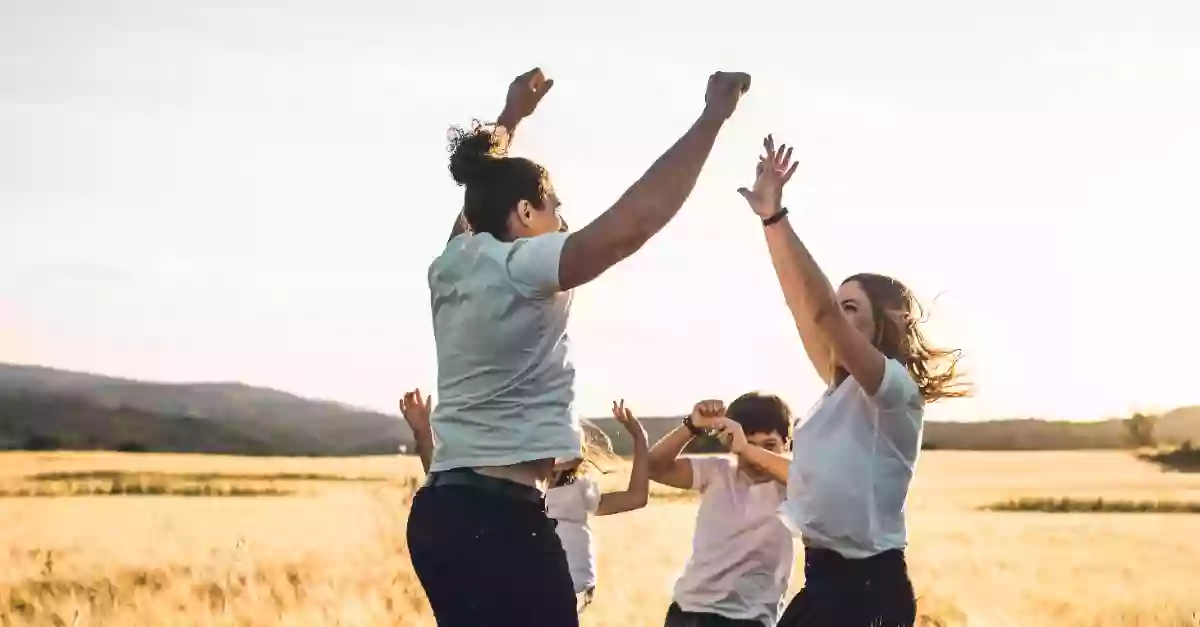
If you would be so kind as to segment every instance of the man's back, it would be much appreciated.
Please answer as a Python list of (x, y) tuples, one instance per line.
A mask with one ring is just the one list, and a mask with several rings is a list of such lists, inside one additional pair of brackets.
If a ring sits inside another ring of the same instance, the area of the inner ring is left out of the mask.
[(510, 242), (500, 241), (488, 234), (461, 234), (450, 241), (442, 254), (431, 264), (428, 276), (439, 369), (438, 378), (439, 403), (431, 418), (436, 444), (431, 472), (464, 467), (505, 466), (535, 459), (577, 456), (581, 433), (572, 409), (574, 369), (568, 356), (569, 340), (566, 332), (571, 293), (556, 291), (558, 255), (566, 235), (556, 233)]

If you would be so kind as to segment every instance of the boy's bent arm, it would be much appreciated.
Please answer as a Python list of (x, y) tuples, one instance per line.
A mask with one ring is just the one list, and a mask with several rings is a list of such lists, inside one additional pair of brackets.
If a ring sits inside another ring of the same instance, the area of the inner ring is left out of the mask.
[(694, 481), (692, 465), (689, 459), (680, 456), (683, 450), (694, 437), (685, 425), (679, 425), (655, 444), (649, 451), (649, 475), (651, 479), (658, 483), (682, 489), (692, 489)]
[(736, 453), (741, 459), (763, 470), (777, 482), (786, 486), (788, 482), (788, 476), (791, 459), (785, 456), (751, 444), (743, 447)]

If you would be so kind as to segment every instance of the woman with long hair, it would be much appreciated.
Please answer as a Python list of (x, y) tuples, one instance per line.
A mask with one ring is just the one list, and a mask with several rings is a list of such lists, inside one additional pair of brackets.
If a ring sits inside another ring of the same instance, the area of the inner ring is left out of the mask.
[(452, 132), (450, 173), (465, 188), (463, 206), (445, 250), (432, 262), (428, 274), (438, 366), (438, 404), (429, 421), (435, 447), (426, 483), (414, 497), (407, 528), (409, 553), (440, 627), (507, 625), (577, 626), (576, 598), (565, 552), (545, 509), (545, 495), (557, 461), (580, 456), (581, 424), (573, 409), (575, 374), (566, 330), (573, 289), (591, 281), (638, 250), (673, 218), (690, 194), (719, 132), (750, 84), (746, 74), (718, 72), (709, 77), (704, 106), (689, 130), (603, 214), (577, 232), (568, 232), (559, 214), (560, 203), (546, 168), (528, 159), (506, 155), (518, 123), (532, 113), (553, 85), (537, 68), (514, 79), (497, 123)]
[(792, 460), (768, 456), (763, 461), (775, 476), (787, 478), (787, 498), (780, 510), (786, 524), (803, 539), (805, 587), (789, 604), (777, 624), (782, 627), (894, 627), (915, 624), (916, 602), (905, 559), (906, 540), (905, 505), (921, 444), (925, 404), (966, 395), (956, 369), (959, 352), (932, 347), (922, 334), (920, 309), (911, 292), (897, 280), (877, 274), (858, 274), (845, 279), (835, 290), (799, 238), (782, 203), (782, 189), (796, 170), (790, 147), (777, 147), (768, 135), (753, 187), (738, 190), (761, 220), (772, 262), (807, 355), (828, 388), (814, 408), (794, 429)]

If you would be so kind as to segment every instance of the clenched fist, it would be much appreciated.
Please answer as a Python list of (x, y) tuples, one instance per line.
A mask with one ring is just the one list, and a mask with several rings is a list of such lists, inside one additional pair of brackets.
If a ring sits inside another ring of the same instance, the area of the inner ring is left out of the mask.
[(723, 120), (728, 118), (734, 111), (742, 95), (750, 89), (751, 79), (749, 74), (741, 72), (727, 72), (719, 71), (712, 74), (709, 78), (705, 98), (705, 115), (715, 119)]
[(554, 85), (554, 80), (546, 78), (544, 74), (540, 68), (534, 68), (514, 78), (510, 85), (507, 93), (505, 110), (509, 113), (519, 118), (525, 118), (532, 114), (542, 99)]

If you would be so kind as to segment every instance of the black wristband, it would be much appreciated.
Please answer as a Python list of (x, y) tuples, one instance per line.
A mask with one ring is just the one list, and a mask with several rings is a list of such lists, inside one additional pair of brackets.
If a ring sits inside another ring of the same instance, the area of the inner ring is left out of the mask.
[(778, 222), (788, 215), (788, 208), (783, 207), (776, 213), (762, 220), (762, 223), (764, 227), (770, 226)]
[(692, 420), (691, 413), (683, 419), (682, 423), (694, 437), (701, 437), (707, 435), (706, 431), (696, 426)]

